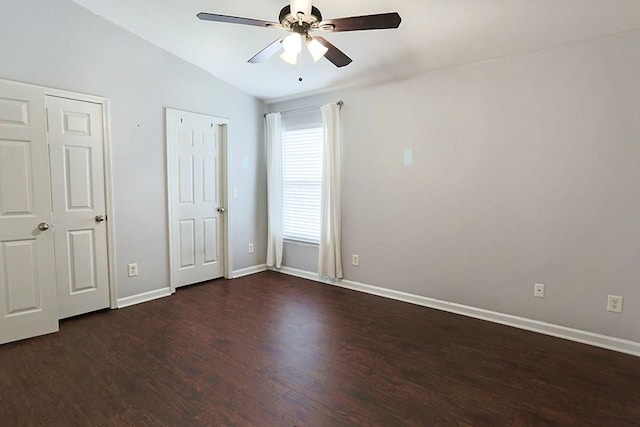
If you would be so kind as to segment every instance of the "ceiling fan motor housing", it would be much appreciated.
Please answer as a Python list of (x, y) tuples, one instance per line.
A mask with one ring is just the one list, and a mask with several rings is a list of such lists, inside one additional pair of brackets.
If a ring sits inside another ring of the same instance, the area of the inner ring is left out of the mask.
[(322, 21), (322, 16), (320, 11), (313, 5), (311, 9), (311, 16), (302, 15), (301, 19), (297, 16), (292, 15), (290, 5), (287, 5), (280, 11), (279, 22), (286, 28), (298, 33), (305, 34), (310, 30), (318, 28), (318, 24)]

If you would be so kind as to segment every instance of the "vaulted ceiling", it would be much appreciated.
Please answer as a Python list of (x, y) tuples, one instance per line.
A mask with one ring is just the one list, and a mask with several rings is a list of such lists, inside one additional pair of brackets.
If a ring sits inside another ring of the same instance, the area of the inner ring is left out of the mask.
[(277, 22), (280, 9), (287, 4), (287, 0), (73, 0), (78, 4), (225, 81), (265, 101), (273, 101), (337, 88), (406, 78), (429, 71), (441, 69), (573, 43), (640, 28), (640, 0), (349, 0), (315, 0), (314, 5), (322, 12), (324, 19), (398, 11), (402, 18), (400, 29), (321, 34), (353, 59), (350, 65), (339, 69), (324, 59), (315, 64), (309, 55), (304, 56), (301, 64), (293, 66), (284, 62), (276, 55), (263, 64), (250, 64), (246, 61), (271, 42), (287, 34), (283, 30), (201, 21), (195, 17), (201, 11)]

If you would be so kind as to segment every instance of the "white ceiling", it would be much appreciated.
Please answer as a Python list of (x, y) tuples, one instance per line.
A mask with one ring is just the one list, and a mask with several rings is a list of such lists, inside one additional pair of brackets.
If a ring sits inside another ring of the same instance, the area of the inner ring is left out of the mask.
[(322, 35), (352, 58), (354, 63), (339, 69), (326, 60), (314, 64), (308, 55), (301, 66), (293, 66), (285, 63), (276, 55), (264, 63), (251, 65), (246, 61), (267, 45), (287, 33), (279, 30), (197, 20), (196, 14), (201, 11), (245, 17), (277, 22), (280, 9), (287, 4), (285, 0), (72, 0), (93, 12), (256, 97), (270, 101), (341, 87), (405, 78), (428, 71), (567, 44), (640, 28), (640, 0), (351, 0), (315, 0), (314, 5), (322, 12), (324, 19), (397, 11), (403, 19), (400, 29), (341, 33), (322, 33)]

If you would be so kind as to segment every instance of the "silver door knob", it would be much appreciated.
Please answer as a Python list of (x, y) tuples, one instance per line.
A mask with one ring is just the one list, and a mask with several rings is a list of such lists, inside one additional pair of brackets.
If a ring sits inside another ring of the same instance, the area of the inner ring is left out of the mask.
[(105, 216), (101, 215), (96, 215), (95, 217), (95, 221), (99, 223), (105, 221)]
[(218, 207), (217, 210), (217, 212), (221, 214), (225, 212), (225, 209), (222, 207)]
[(44, 231), (48, 230), (50, 227), (48, 223), (44, 222), (43, 222), (39, 224), (38, 227), (39, 230)]

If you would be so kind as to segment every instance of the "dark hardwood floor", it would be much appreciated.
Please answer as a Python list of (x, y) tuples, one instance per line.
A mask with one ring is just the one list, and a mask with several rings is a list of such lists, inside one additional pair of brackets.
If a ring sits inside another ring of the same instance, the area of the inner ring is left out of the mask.
[(229, 426), (420, 426), (443, 425), (511, 426), (523, 425), (598, 426), (640, 425), (640, 358), (334, 287), (271, 272), (267, 272), (231, 281), (221, 280), (181, 289), (171, 297), (119, 310), (105, 311), (62, 321), (60, 333), (0, 346), (0, 425), (103, 426)]

